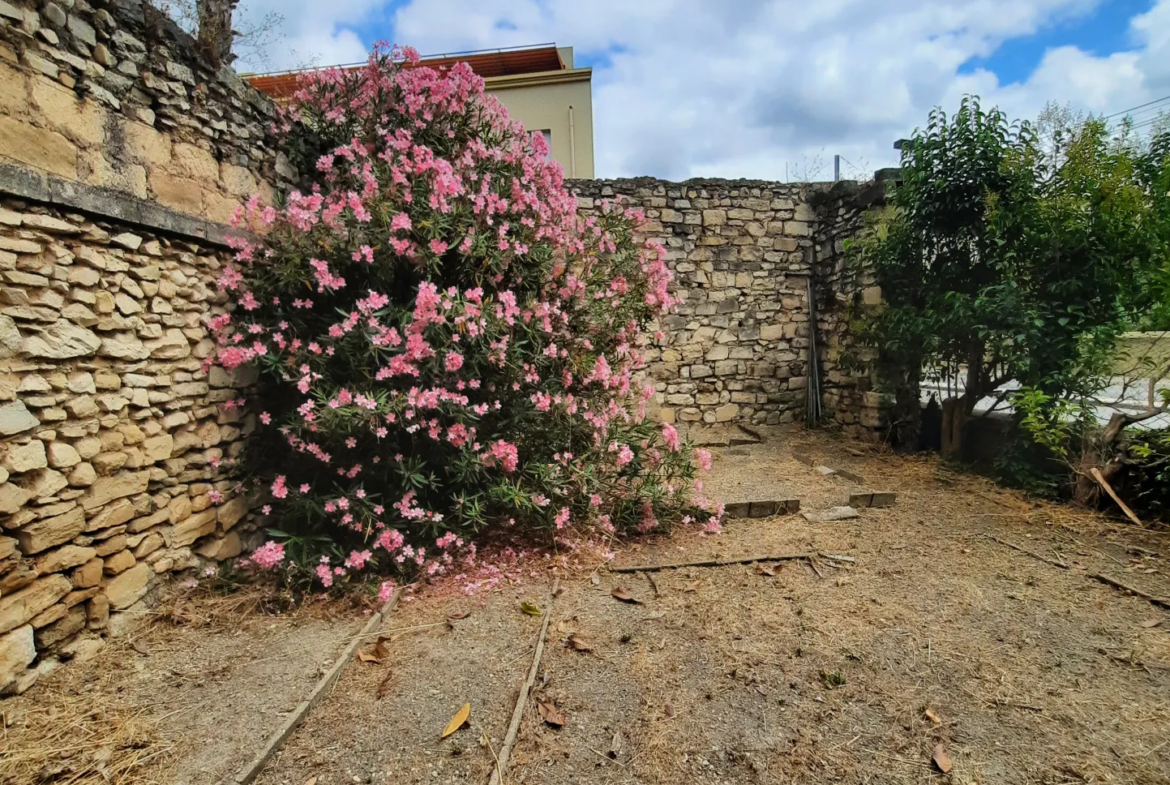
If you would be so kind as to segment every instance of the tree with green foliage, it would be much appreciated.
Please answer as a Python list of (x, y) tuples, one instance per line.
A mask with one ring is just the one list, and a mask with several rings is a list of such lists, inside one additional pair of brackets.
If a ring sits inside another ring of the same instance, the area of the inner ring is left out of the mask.
[(866, 317), (862, 335), (879, 350), (879, 368), (896, 392), (902, 446), (915, 447), (920, 381), (925, 378), (943, 379), (957, 388), (942, 404), (942, 446), (945, 457), (960, 457), (966, 426), (979, 400), (992, 395), (1005, 399), (1004, 385), (1033, 387), (1054, 398), (1062, 397), (1088, 347), (1108, 347), (1135, 315), (1149, 309), (1159, 260), (1154, 206), (1142, 161), (1129, 147), (1113, 144), (1103, 121), (1088, 119), (1067, 137), (1059, 156), (1044, 150), (1030, 124), (1010, 121), (999, 109), (984, 110), (976, 97), (967, 97), (952, 117), (939, 108), (903, 148), (902, 181), (892, 189), (891, 208), (881, 225), (855, 246), (855, 263), (881, 287), (884, 305)]

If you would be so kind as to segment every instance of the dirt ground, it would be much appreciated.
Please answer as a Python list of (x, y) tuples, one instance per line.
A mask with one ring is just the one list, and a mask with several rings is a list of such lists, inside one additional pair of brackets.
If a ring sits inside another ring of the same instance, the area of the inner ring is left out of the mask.
[[(470, 598), (423, 589), (385, 621), (379, 662), (352, 661), (339, 682), (259, 777), (261, 785), (368, 783), (487, 783), (545, 618), (522, 612), (522, 600), (550, 615), (544, 655), (504, 780), (508, 783), (952, 783), (1167, 783), (1170, 774), (1170, 612), (1091, 578), (1100, 572), (1155, 595), (1170, 596), (1170, 536), (998, 490), (984, 479), (942, 469), (933, 458), (906, 459), (826, 435), (794, 433), (760, 444), (718, 449), (710, 489), (729, 502), (798, 497), (806, 511), (837, 506), (858, 490), (897, 491), (897, 504), (887, 509), (863, 509), (855, 520), (813, 524), (799, 515), (731, 521), (717, 538), (686, 531), (618, 546), (616, 564), (635, 565), (762, 555), (813, 554), (768, 568), (749, 564), (616, 574), (605, 564), (572, 575), (533, 569), (525, 583)], [(189, 676), (208, 685), (200, 734), (250, 701), (256, 675), (241, 667), (233, 704), (209, 673)], [(115, 675), (132, 695), (158, 689), (158, 651), (136, 671)], [(794, 448), (861, 477), (862, 485), (794, 461)], [(55, 678), (76, 679), (66, 667), (20, 699), (42, 703), (59, 689)], [(472, 704), (469, 724), (442, 740), (442, 729), (464, 703)], [(212, 772), (209, 762), (192, 766), (173, 740), (168, 757), (187, 772)], [(314, 668), (287, 651), (288, 668), (311, 674), (331, 655), (318, 649)], [(307, 690), (311, 675), (284, 692), (287, 709)], [(563, 728), (543, 721), (539, 703), (565, 714)], [(270, 635), (259, 627), (248, 634), (252, 649)], [(201, 671), (201, 656), (182, 662), (188, 675)], [(610, 594), (620, 587), (641, 603), (620, 602)], [(72, 781), (1, 778), (0, 782)], [(549, 597), (554, 576), (562, 591)], [(204, 753), (219, 742), (201, 739)]]
[(128, 637), (114, 639), (92, 660), (56, 669), (23, 695), (0, 701), (0, 783), (134, 783), (166, 785), (204, 785), (240, 770), (334, 660), (346, 637), (363, 623), (350, 612), (336, 616), (337, 609), (312, 605), (287, 615), (260, 611), (255, 594), (222, 596), (196, 590), (168, 598), (151, 619), (139, 625)]

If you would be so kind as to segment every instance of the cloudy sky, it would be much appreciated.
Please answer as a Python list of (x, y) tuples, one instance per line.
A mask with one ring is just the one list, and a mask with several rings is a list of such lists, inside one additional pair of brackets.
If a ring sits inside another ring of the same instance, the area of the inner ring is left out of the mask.
[(964, 94), (974, 93), (1016, 117), (1031, 118), (1050, 100), (1107, 116), (1170, 96), (1170, 0), (569, 0), (242, 0), (240, 12), (247, 20), (277, 10), (284, 18), (280, 43), (270, 48), (265, 61), (238, 63), (239, 69), (272, 70), (313, 62), (321, 65), (362, 61), (374, 40), (409, 44), (428, 54), (553, 42), (574, 48), (578, 66), (592, 66), (596, 168), (598, 177), (650, 175), (673, 179), (701, 176), (826, 180), (834, 153), (843, 156), (845, 176), (860, 176), (898, 161), (891, 143), (923, 123), (933, 105), (953, 109)]

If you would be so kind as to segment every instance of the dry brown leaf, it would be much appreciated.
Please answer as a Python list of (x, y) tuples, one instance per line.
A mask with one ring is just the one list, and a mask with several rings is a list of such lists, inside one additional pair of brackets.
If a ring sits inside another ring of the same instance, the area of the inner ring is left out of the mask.
[(381, 664), (381, 659), (375, 652), (362, 649), (358, 649), (357, 656), (360, 661), (364, 663)]
[(135, 640), (131, 644), (131, 646), (135, 651), (143, 656), (150, 656), (151, 652), (150, 646), (144, 642)]
[(940, 743), (933, 749), (932, 760), (939, 771), (945, 774), (950, 773), (953, 767), (951, 760), (946, 751), (944, 744)]
[(466, 724), (469, 720), (472, 704), (468, 703), (463, 705), (447, 725), (444, 729), (441, 735), (441, 739), (445, 739), (454, 733)]
[(664, 709), (664, 713), (666, 718), (671, 718), (675, 715), (675, 711), (672, 703), (669, 698), (665, 700)]
[(380, 660), (388, 658), (390, 656), (390, 652), (385, 642), (387, 639), (383, 637), (379, 637), (377, 640), (372, 653)]
[(618, 587), (612, 590), (611, 595), (612, 596), (620, 601), (632, 604), (642, 604), (642, 601), (633, 596), (625, 587)]
[(614, 733), (611, 743), (610, 748), (607, 753), (608, 757), (616, 760), (620, 752), (622, 743), (621, 735), (620, 731)]
[(318, 777), (313, 775), (309, 780), (305, 781), (304, 785), (315, 785), (318, 781)]
[(391, 682), (394, 674), (392, 670), (389, 670), (380, 682), (376, 692), (376, 698), (380, 700), (388, 694)]
[(537, 700), (537, 707), (540, 714), (546, 723), (555, 727), (563, 727), (566, 723), (566, 717), (564, 713), (556, 708), (555, 705), (550, 702), (542, 700)]
[(590, 581), (591, 579), (591, 584), (595, 586), (600, 584), (600, 580), (599, 576), (595, 575), (592, 575)]
[(588, 652), (592, 651), (592, 647), (583, 639), (579, 637), (575, 633), (569, 635), (566, 641), (566, 645), (576, 651), (581, 652)]
[(926, 709), (924, 713), (925, 717), (931, 722), (935, 724), (941, 724), (942, 721), (936, 713), (930, 709)]
[(697, 580), (687, 584), (683, 591), (686, 593), (697, 592), (697, 591), (701, 584), (701, 581)]
[(1162, 620), (1163, 619), (1157, 618), (1142, 621), (1141, 626), (1147, 629), (1153, 628), (1161, 624)]
[(774, 577), (778, 574), (777, 565), (773, 564), (757, 564), (755, 568), (755, 573), (769, 577)]

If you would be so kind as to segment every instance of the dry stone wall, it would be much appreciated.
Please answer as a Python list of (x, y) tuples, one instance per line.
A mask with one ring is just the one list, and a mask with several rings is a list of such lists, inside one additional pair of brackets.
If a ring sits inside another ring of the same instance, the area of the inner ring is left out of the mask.
[[(644, 233), (664, 244), (681, 306), (660, 325), (664, 337), (651, 351), (649, 373), (655, 383), (660, 420), (690, 425), (728, 423), (745, 426), (778, 424), (802, 419), (806, 410), (811, 331), (815, 329), (826, 415), (846, 426), (876, 421), (877, 409), (863, 415), (861, 409), (878, 398), (856, 390), (868, 384), (841, 368), (842, 348), (849, 345), (847, 307), (861, 292), (843, 271), (844, 240), (861, 229), (863, 213), (881, 200), (882, 190), (843, 184), (789, 184), (761, 181), (697, 180), (675, 183), (649, 178), (570, 182), (581, 212), (598, 211), (604, 201), (621, 199), (641, 207), (649, 218)], [(815, 309), (809, 305), (810, 275), (813, 283)]]
[(211, 69), (195, 48), (195, 42), (164, 15), (142, 0), (0, 0), (0, 159), (77, 182), (111, 189), (211, 221), (226, 222), (240, 200), (255, 194), (270, 202), (274, 189), (296, 177), (286, 159), (276, 151), (270, 129), (276, 111), (270, 101), (242, 81), (229, 67)]
[(255, 422), (231, 404), (252, 380), (246, 371), (233, 379), (218, 369), (202, 371), (202, 362), (213, 350), (204, 319), (225, 309), (225, 297), (215, 290), (214, 279), (227, 258), (227, 251), (6, 198), (0, 207), (0, 436), (0, 690), (21, 690), (62, 659), (88, 655), (101, 646), (102, 635), (151, 590), (157, 574), (186, 569), (241, 553), (240, 523), (247, 510), (247, 499), (235, 495), (219, 466), (237, 455)]

